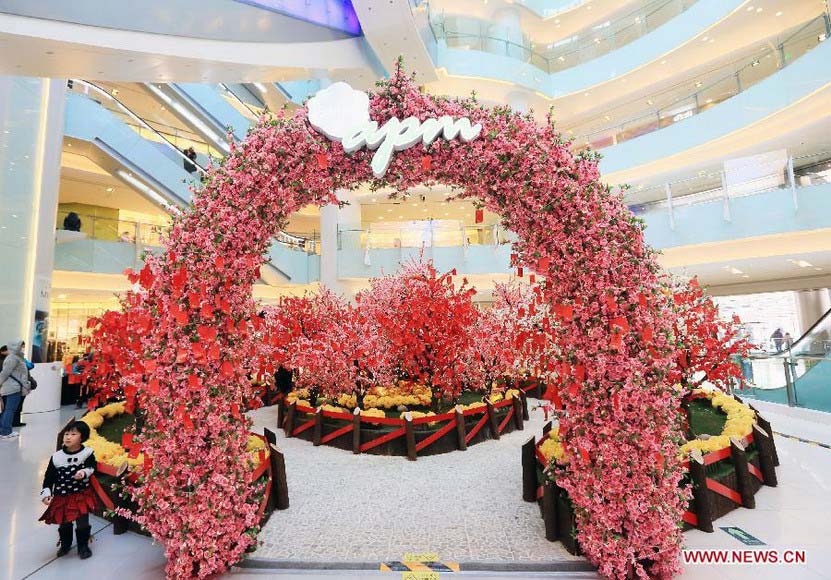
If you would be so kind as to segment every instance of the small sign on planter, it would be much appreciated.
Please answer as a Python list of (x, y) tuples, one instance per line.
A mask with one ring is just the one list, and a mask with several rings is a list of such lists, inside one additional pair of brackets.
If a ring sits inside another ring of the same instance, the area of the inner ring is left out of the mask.
[(467, 117), (457, 119), (447, 115), (422, 121), (415, 117), (408, 117), (402, 120), (392, 117), (380, 129), (378, 122), (369, 119), (369, 100), (366, 93), (354, 89), (344, 82), (337, 82), (318, 92), (307, 102), (309, 123), (318, 131), (333, 141), (341, 142), (347, 154), (365, 148), (376, 151), (370, 163), (374, 176), (379, 179), (386, 173), (394, 152), (408, 149), (420, 142), (427, 147), (440, 137), (449, 141), (458, 137), (463, 143), (473, 141), (481, 135), (482, 126), (478, 123), (473, 126)]
[(765, 543), (738, 527), (732, 526), (734, 527), (720, 527), (720, 529), (746, 545), (751, 546), (765, 545)]

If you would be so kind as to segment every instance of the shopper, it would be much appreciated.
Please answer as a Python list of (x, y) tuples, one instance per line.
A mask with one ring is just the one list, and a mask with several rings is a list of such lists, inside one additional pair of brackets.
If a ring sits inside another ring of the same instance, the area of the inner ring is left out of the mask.
[(791, 350), (793, 343), (793, 339), (789, 332), (786, 332), (783, 339), (784, 348), (787, 350)]
[(770, 337), (773, 343), (776, 352), (778, 353), (782, 351), (783, 335), (781, 328), (777, 328), (774, 332)]
[(64, 230), (71, 231), (80, 232), (82, 225), (81, 220), (79, 216), (76, 212), (69, 212), (65, 218), (64, 217), (63, 228)]
[(8, 353), (3, 362), (2, 370), (0, 370), (0, 396), (2, 396), (2, 413), (0, 413), (0, 439), (11, 439), (18, 436), (17, 432), (12, 431), (13, 418), (21, 402), (22, 397), (29, 392), (28, 371), (23, 356), (24, 341), (19, 340), (9, 344)]
[(29, 384), (28, 390), (21, 390), (21, 400), (13, 419), (12, 427), (23, 427), (27, 425), (22, 422), (22, 412), (26, 398), (31, 391), (37, 389), (37, 381), (32, 377), (31, 372), (34, 368), (34, 364), (24, 357), (23, 359), (27, 369), (27, 377)]
[(187, 147), (189, 148), (184, 149), (183, 154), (191, 161), (183, 161), (184, 168), (188, 173), (192, 173), (196, 172), (197, 168), (195, 163), (197, 158), (197, 155), (195, 151), (192, 147)]
[(90, 537), (89, 513), (97, 507), (96, 495), (90, 485), (90, 477), (95, 473), (96, 463), (93, 449), (82, 445), (90, 437), (90, 427), (82, 421), (75, 421), (63, 432), (63, 447), (52, 455), (44, 477), (41, 494), (42, 502), (48, 507), (40, 519), (48, 524), (59, 524), (59, 549), (56, 556), (61, 557), (69, 552), (72, 542), (72, 522), (75, 522), (75, 531), (79, 557), (84, 560), (93, 555), (88, 545)]

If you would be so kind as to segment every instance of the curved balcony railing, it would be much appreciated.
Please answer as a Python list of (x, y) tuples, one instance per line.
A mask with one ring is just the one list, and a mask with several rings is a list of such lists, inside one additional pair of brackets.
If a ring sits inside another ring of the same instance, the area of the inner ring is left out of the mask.
[[(663, 128), (703, 112), (716, 105), (737, 95), (789, 65), (827, 39), (831, 31), (831, 23), (828, 14), (822, 14), (799, 27), (776, 46), (761, 51), (736, 63), (730, 64), (698, 77), (716, 77), (716, 79), (706, 83), (699, 80), (688, 82), (691, 86), (688, 94), (680, 98), (676, 96), (683, 87), (675, 86), (655, 94), (640, 97), (636, 100), (616, 107), (617, 111), (644, 102), (654, 106), (651, 110), (630, 117), (625, 121), (608, 125), (599, 129), (581, 130), (580, 126), (570, 128), (569, 136), (573, 137), (577, 146), (598, 149), (614, 145)], [(615, 117), (616, 109), (605, 112), (606, 119)]]
[(514, 235), (499, 224), (471, 226), (451, 223), (441, 220), (425, 220), (419, 221), (383, 224), (376, 224), (383, 227), (370, 227), (366, 229), (339, 229), (337, 250), (355, 249), (370, 250), (412, 248), (483, 246), (496, 246), (509, 243), (514, 239)]
[(549, 74), (568, 69), (613, 51), (647, 34), (690, 8), (698, 0), (654, 0), (613, 21), (608, 21), (595, 26), (583, 33), (549, 44), (536, 44), (517, 32), (522, 38), (508, 38), (495, 22), (441, 13), (430, 15), (430, 24), (436, 38), (444, 40), (449, 48), (483, 51), (520, 60), (530, 64)]

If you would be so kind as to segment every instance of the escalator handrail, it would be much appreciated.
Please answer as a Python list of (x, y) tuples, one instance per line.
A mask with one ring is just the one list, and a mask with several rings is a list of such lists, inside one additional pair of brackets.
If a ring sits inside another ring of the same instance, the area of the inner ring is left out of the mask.
[(810, 355), (794, 354), (793, 352), (802, 341), (807, 339), (812, 332), (831, 315), (831, 309), (829, 309), (796, 340), (792, 342), (791, 346), (779, 352), (770, 354), (757, 354), (749, 355), (748, 358), (756, 360), (763, 359), (790, 358), (796, 357), (799, 358), (814, 358)]
[[(255, 119), (259, 119), (262, 115), (254, 110), (244, 101), (237, 95), (233, 91), (227, 84), (223, 83), (217, 83), (251, 114)], [(263, 103), (264, 107), (266, 105)]]
[(145, 120), (108, 91), (89, 81), (78, 79), (72, 81), (88, 87), (112, 101), (128, 115), (142, 126), (157, 136), (166, 144), (185, 162), (194, 165), (199, 172), (203, 174), (207, 174), (207, 170), (202, 165), (186, 156), (182, 151), (163, 134), (154, 128)]

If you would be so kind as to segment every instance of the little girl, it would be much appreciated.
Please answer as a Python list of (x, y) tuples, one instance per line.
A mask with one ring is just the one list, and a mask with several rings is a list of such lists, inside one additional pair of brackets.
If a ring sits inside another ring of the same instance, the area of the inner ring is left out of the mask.
[(97, 501), (88, 479), (93, 475), (97, 463), (92, 449), (82, 445), (90, 436), (89, 426), (81, 421), (76, 421), (65, 430), (63, 436), (63, 447), (52, 455), (43, 481), (42, 500), (48, 507), (39, 520), (47, 523), (59, 525), (60, 548), (57, 553), (58, 558), (68, 553), (72, 543), (72, 522), (75, 522), (78, 553), (81, 559), (89, 558), (92, 554), (88, 546), (91, 531), (88, 514), (96, 507)]

